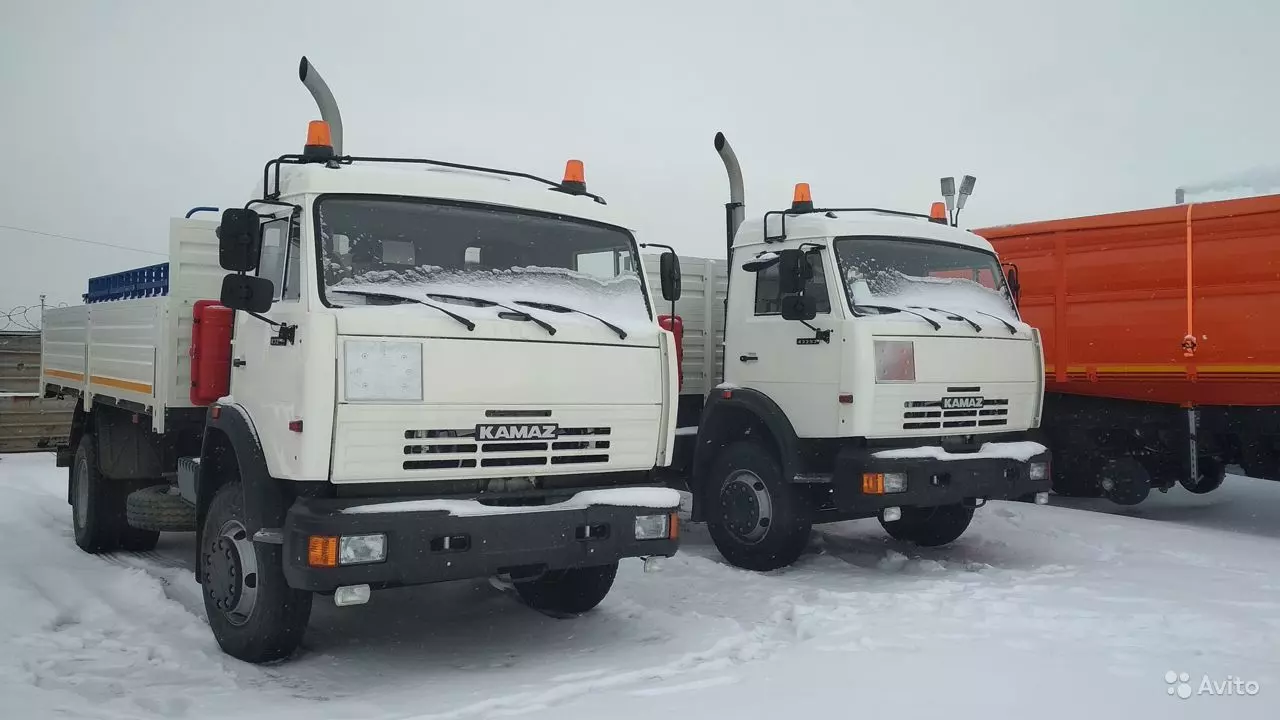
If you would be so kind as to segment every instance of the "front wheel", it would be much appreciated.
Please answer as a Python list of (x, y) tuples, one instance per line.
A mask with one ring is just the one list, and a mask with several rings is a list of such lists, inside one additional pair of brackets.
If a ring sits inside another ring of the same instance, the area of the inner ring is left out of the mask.
[(778, 461), (768, 449), (753, 442), (737, 442), (725, 448), (716, 459), (706, 483), (702, 500), (708, 509), (705, 514), (709, 531), (716, 546), (728, 562), (744, 569), (766, 571), (786, 567), (798, 559), (808, 542), (812, 525), (812, 505), (805, 489), (784, 481)]
[(514, 586), (521, 599), (530, 607), (552, 617), (566, 618), (578, 616), (595, 608), (609, 592), (616, 576), (618, 562), (610, 564), (580, 568), (550, 571), (535, 579), (516, 582)]
[(260, 663), (280, 659), (291, 655), (299, 644), (309, 621), (313, 594), (288, 587), (283, 571), (283, 546), (252, 542), (245, 524), (240, 483), (232, 481), (219, 489), (210, 505), (203, 527), (199, 561), (199, 570), (207, 616), (215, 637), (224, 652), (245, 662)]
[(888, 522), (881, 519), (882, 526), (890, 536), (895, 539), (925, 547), (935, 547), (949, 544), (957, 539), (967, 530), (975, 511), (958, 503), (933, 507), (901, 507), (902, 516), (899, 520)]

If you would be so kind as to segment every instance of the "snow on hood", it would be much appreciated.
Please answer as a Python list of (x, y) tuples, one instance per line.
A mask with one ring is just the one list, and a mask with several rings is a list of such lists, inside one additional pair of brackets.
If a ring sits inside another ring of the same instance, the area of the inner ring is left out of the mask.
[(428, 265), (402, 270), (371, 270), (329, 285), (329, 292), (352, 290), (390, 294), (432, 302), (464, 316), (492, 317), (505, 309), (492, 307), (479, 307), (428, 297), (434, 294), (447, 294), (473, 297), (509, 306), (557, 325), (564, 324), (593, 325), (609, 332), (598, 321), (577, 313), (560, 313), (521, 306), (516, 301), (527, 301), (553, 304), (594, 314), (632, 333), (654, 328), (640, 279), (633, 274), (607, 279), (567, 269), (531, 266), (497, 270), (456, 270)]
[(1005, 292), (993, 290), (971, 280), (959, 278), (942, 278), (911, 276), (895, 271), (883, 271), (876, 274), (874, 292), (868, 289), (866, 278), (851, 268), (847, 278), (854, 302), (858, 304), (882, 304), (900, 307), (931, 307), (968, 316), (965, 311), (970, 311), (976, 316), (969, 318), (982, 325), (984, 317), (981, 313), (995, 316), (1015, 324), (1021, 324)]

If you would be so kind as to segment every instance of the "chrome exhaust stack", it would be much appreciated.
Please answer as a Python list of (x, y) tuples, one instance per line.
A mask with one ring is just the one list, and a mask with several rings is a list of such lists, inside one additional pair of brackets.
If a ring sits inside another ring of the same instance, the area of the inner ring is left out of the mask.
[(320, 111), (322, 120), (329, 125), (334, 156), (342, 156), (343, 150), (343, 143), (342, 122), (339, 110), (331, 90), (320, 75), (304, 55), (301, 59), (299, 67), (299, 79), (310, 92), (314, 99)]

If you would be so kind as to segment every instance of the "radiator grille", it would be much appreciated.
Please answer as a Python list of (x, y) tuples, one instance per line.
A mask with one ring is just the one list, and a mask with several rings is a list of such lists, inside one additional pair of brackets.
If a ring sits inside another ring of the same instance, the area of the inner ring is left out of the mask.
[[(992, 427), (1008, 425), (1009, 403), (1008, 398), (984, 398), (982, 408), (943, 409), (943, 400), (927, 400), (905, 401), (904, 406), (902, 429), (907, 430), (946, 429)], [(979, 392), (981, 388), (963, 388), (969, 392)]]
[[(408, 429), (404, 431), (403, 470), (428, 470), (485, 467), (536, 467), (552, 465), (583, 465), (609, 463), (611, 427), (590, 427), (560, 427), (556, 439), (547, 441), (509, 440), (477, 440), (474, 428), (452, 428)], [(497, 417), (514, 417), (505, 413)], [(485, 417), (496, 417), (489, 411)]]

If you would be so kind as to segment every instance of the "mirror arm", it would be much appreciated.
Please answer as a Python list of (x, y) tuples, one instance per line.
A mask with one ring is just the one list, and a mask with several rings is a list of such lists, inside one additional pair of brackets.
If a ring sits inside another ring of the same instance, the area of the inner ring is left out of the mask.
[(801, 324), (815, 333), (815, 339), (825, 343), (830, 343), (831, 330), (827, 329), (820, 329), (812, 325), (809, 322), (801, 320)]

